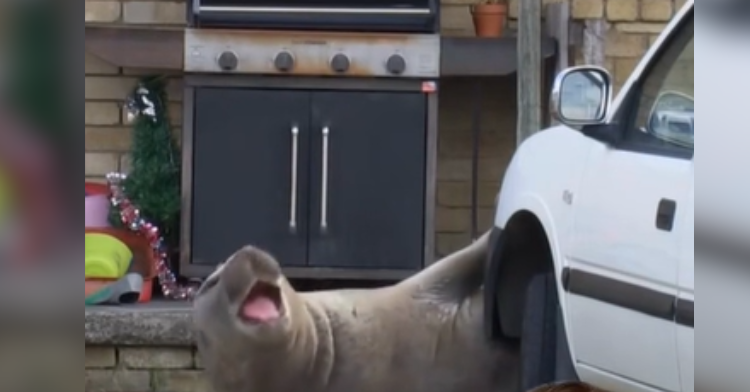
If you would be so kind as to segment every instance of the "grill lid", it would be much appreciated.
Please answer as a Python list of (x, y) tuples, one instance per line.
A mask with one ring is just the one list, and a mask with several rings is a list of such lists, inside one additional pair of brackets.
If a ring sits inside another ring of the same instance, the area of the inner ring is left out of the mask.
[(192, 27), (235, 27), (239, 28), (336, 30), (392, 32), (415, 32), (426, 33), (437, 32), (438, 26), (437, 20), (439, 0), (193, 0), (193, 5), (189, 17)]
[(421, 9), (429, 12), (430, 6), (430, 0), (285, 0), (281, 1), (263, 0), (203, 0), (200, 5), (208, 7), (223, 7), (250, 10), (278, 10), (282, 11), (305, 10), (316, 10), (335, 11), (352, 10), (371, 11), (375, 10), (392, 11), (410, 12)]

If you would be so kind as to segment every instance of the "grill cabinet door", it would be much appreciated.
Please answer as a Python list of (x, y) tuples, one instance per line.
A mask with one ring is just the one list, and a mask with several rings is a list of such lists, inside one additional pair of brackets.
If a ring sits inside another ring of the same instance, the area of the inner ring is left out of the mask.
[[(208, 88), (198, 88), (195, 94), (195, 116), (193, 168), (192, 243), (193, 264), (214, 264), (222, 262), (244, 245), (254, 245), (270, 251), (286, 266), (304, 266), (307, 259), (307, 219), (309, 136), (308, 129), (310, 94), (305, 92)], [(296, 162), (296, 175), (292, 164)]]
[(363, 92), (318, 92), (313, 94), (311, 131), (310, 238), (310, 267), (391, 270), (417, 270), (422, 266), (424, 250), (424, 213), (426, 134), (426, 97), (419, 93)]

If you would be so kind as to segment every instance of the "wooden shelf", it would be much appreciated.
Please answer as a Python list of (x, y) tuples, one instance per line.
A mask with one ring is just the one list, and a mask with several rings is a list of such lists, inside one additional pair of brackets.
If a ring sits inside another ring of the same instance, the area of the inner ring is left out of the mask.
[[(86, 51), (114, 65), (125, 68), (154, 69), (169, 71), (179, 71), (183, 70), (184, 54), (184, 30), (180, 28), (176, 29), (163, 29), (95, 26), (85, 26)], [(517, 39), (513, 37), (490, 39), (467, 37), (442, 37), (441, 77), (490, 77), (510, 75), (517, 71)], [(555, 57), (557, 50), (555, 40), (547, 37), (542, 43), (543, 58)]]
[[(441, 52), (441, 77), (489, 77), (510, 75), (515, 73), (518, 67), (517, 50), (517, 39), (513, 37), (491, 39), (468, 37), (443, 37)], [(542, 57), (548, 59), (555, 56), (557, 52), (555, 40), (551, 38), (545, 38), (542, 43)]]

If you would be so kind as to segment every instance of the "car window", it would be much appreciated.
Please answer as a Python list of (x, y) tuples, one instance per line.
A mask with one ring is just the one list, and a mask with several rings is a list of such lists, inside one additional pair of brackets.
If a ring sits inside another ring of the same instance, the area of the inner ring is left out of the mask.
[(640, 82), (634, 89), (634, 94), (631, 108), (634, 122), (625, 136), (626, 141), (632, 148), (670, 155), (674, 153), (679, 155), (692, 154), (694, 146), (694, 24), (692, 14), (688, 23), (684, 24), (676, 34), (665, 44), (665, 48), (647, 70)]

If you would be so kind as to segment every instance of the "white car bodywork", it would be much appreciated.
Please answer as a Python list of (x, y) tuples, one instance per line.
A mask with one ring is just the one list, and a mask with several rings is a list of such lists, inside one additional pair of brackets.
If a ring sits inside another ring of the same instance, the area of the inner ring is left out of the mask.
[[(683, 247), (692, 262), (694, 249), (698, 257), (696, 262), (706, 303), (703, 321), (704, 334), (700, 344), (701, 355), (695, 365), (695, 382), (699, 391), (748, 391), (748, 354), (750, 350), (750, 305), (750, 182), (750, 99), (747, 94), (750, 90), (750, 46), (748, 40), (750, 25), (747, 1), (735, 2), (745, 13), (728, 12), (737, 16), (732, 20), (731, 15), (699, 16), (701, 34), (698, 39), (703, 51), (701, 62), (707, 64), (704, 75), (698, 84), (706, 97), (713, 97), (706, 105), (703, 121), (710, 125), (708, 133), (702, 137), (703, 146), (698, 153), (702, 168), (701, 191), (689, 219), (691, 226)], [(694, 271), (691, 263), (680, 272), (681, 288), (687, 298), (694, 297)], [(693, 343), (694, 332), (680, 329), (677, 334), (680, 341)], [(699, 225), (693, 234), (693, 215), (697, 215)], [(693, 357), (693, 351), (682, 355)]]
[[(614, 149), (568, 126), (562, 125), (544, 131), (530, 138), (520, 146), (506, 173), (496, 213), (495, 226), (504, 230), (519, 212), (529, 212), (540, 222), (549, 242), (558, 282), (564, 282), (572, 271), (582, 276), (596, 276), (599, 282), (612, 282), (611, 291), (635, 293), (632, 298), (603, 300), (580, 295), (559, 284), (559, 295), (568, 341), (576, 372), (581, 380), (611, 392), (694, 392), (694, 158), (686, 159)], [(686, 18), (693, 18), (693, 1), (689, 1), (644, 58), (611, 106), (607, 121), (612, 121), (622, 109), (628, 94), (644, 76)], [(674, 227), (661, 231), (654, 225), (662, 208), (676, 207)], [(671, 121), (688, 121), (693, 128), (694, 114), (667, 113)], [(628, 301), (639, 301), (646, 306), (637, 311), (627, 305)], [(750, 168), (750, 155), (745, 151), (744, 166)], [(750, 184), (749, 168), (743, 171)], [(750, 211), (749, 197), (744, 212)]]

